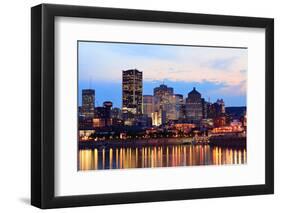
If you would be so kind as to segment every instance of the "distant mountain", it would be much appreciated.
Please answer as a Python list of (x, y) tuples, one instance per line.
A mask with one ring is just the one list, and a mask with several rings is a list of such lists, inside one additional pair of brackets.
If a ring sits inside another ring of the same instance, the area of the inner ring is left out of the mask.
[(246, 112), (247, 108), (244, 106), (240, 106), (242, 107), (225, 107), (225, 110), (228, 115), (233, 119), (240, 119)]

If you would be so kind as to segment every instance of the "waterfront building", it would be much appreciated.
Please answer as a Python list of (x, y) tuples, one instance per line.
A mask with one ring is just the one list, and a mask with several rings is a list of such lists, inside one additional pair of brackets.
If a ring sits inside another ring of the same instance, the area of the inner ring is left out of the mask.
[(87, 117), (93, 118), (94, 117), (95, 105), (95, 90), (91, 89), (83, 89), (82, 92), (82, 100), (81, 115)]
[(154, 110), (154, 97), (151, 95), (143, 95), (143, 114), (146, 115), (151, 118), (152, 116), (152, 114)]
[(188, 122), (199, 124), (200, 122), (203, 117), (203, 101), (201, 97), (201, 94), (197, 91), (195, 87), (194, 87), (192, 91), (188, 93), (188, 96), (186, 100), (186, 118)]
[(137, 70), (138, 69), (131, 69), (129, 70), (123, 71), (122, 76), (122, 110), (123, 110), (134, 115), (141, 115), (143, 111), (143, 93), (142, 95), (143, 89), (143, 77), (142, 72)]
[(90, 129), (88, 130), (82, 129), (84, 130), (79, 130), (79, 140), (81, 141), (85, 141), (89, 140), (89, 137), (96, 132), (95, 131), (95, 130)]
[(193, 128), (195, 128), (195, 125), (194, 124), (184, 123), (177, 123), (179, 124), (174, 124), (173, 128), (174, 126), (174, 128), (177, 132), (179, 134), (183, 133), (186, 134), (190, 133)]

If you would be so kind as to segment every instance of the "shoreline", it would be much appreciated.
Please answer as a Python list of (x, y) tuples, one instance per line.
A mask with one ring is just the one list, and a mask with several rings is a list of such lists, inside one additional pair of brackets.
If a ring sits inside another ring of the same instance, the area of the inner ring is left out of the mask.
[(124, 140), (100, 141), (79, 141), (78, 144), (78, 149), (85, 149), (106, 148), (114, 148), (125, 147), (123, 148), (131, 147), (133, 148), (147, 146), (163, 146), (184, 145), (191, 145), (193, 146), (208, 145), (212, 147), (238, 148), (246, 148), (246, 140), (238, 141), (224, 141), (210, 142), (198, 143), (194, 143), (192, 138), (163, 138), (153, 139), (149, 138), (151, 139), (142, 139), (138, 140), (134, 139)]

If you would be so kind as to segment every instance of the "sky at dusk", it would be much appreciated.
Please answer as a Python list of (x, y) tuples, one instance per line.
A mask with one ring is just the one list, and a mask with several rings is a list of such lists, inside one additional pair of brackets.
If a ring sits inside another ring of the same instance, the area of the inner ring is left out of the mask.
[(247, 49), (243, 48), (228, 48), (189, 46), (161, 45), (118, 43), (90, 42), (78, 41), (78, 71), (79, 105), (81, 105), (81, 97), (82, 89), (86, 89), (90, 88), (95, 89), (96, 97), (96, 106), (100, 106), (103, 102), (108, 100), (113, 102), (113, 107), (121, 107), (122, 103), (122, 70), (133, 69), (137, 69), (143, 72), (143, 95), (149, 94), (153, 95), (153, 89), (163, 83), (170, 87), (173, 87), (176, 94), (183, 94), (185, 98), (194, 86), (201, 93), (202, 97), (213, 102), (219, 98), (223, 98), (226, 106), (246, 106), (247, 62)]

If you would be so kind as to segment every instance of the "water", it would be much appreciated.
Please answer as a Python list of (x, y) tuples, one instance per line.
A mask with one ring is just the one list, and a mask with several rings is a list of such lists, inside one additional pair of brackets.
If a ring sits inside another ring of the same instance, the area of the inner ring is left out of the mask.
[(145, 146), (136, 148), (126, 147), (104, 148), (84, 149), (78, 151), (78, 170), (93, 170), (116, 169), (141, 168), (168, 167), (185, 166), (212, 165), (237, 164), (245, 164), (247, 161), (246, 148), (235, 148), (213, 147), (206, 145), (156, 145), (154, 146)]

